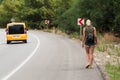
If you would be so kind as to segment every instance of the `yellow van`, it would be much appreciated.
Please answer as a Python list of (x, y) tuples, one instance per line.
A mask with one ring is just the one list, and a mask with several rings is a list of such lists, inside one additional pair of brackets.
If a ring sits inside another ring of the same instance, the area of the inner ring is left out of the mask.
[(27, 32), (25, 23), (18, 23), (14, 22), (12, 23), (8, 23), (6, 29), (6, 34), (7, 44), (8, 44), (12, 41), (24, 41), (22, 42), (27, 43)]

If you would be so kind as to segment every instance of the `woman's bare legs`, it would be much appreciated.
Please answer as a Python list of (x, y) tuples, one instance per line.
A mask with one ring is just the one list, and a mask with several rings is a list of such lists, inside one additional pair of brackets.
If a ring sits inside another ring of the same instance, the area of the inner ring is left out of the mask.
[(85, 46), (86, 53), (86, 57), (88, 65), (89, 68), (89, 65), (91, 69), (93, 65), (93, 58), (94, 46)]
[(93, 55), (95, 46), (91, 46), (89, 49), (89, 55), (90, 63), (90, 67), (94, 66), (93, 65), (93, 59), (94, 59)]
[(89, 51), (90, 47), (89, 46), (85, 46), (86, 54), (87, 64), (90, 65), (90, 57), (89, 53), (90, 49)]

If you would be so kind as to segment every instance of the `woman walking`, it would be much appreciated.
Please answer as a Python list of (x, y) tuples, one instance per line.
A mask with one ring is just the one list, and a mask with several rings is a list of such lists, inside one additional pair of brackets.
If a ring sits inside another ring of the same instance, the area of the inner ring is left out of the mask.
[(86, 68), (92, 68), (93, 66), (93, 55), (95, 46), (97, 43), (96, 29), (97, 28), (93, 27), (90, 20), (87, 20), (86, 23), (86, 27), (84, 27), (83, 31), (82, 44), (83, 49), (85, 47), (86, 52), (86, 56), (88, 64), (87, 64)]

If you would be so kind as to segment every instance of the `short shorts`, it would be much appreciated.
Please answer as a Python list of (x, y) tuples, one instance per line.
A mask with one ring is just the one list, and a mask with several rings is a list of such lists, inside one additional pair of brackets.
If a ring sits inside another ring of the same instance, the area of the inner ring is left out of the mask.
[(85, 45), (88, 46), (95, 46), (95, 44), (96, 46), (95, 41), (91, 41), (93, 42), (85, 42)]

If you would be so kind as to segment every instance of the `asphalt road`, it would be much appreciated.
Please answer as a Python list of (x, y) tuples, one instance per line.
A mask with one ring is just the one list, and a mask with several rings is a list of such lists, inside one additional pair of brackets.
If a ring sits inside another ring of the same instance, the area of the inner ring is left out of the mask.
[(28, 31), (28, 42), (29, 43), (25, 44), (21, 42), (13, 42), (13, 43), (8, 45), (6, 44), (5, 31), (4, 29), (0, 29), (0, 80), (103, 80), (102, 76), (101, 76), (100, 72), (97, 67), (95, 63), (94, 65), (94, 69), (85, 69), (86, 61), (85, 56), (84, 49), (82, 49), (80, 43), (79, 43), (76, 41), (72, 40), (60, 35), (56, 35), (52, 33), (48, 33), (39, 31)]

